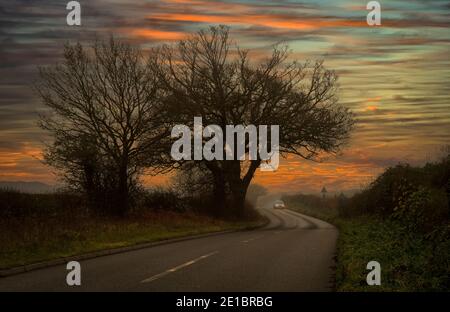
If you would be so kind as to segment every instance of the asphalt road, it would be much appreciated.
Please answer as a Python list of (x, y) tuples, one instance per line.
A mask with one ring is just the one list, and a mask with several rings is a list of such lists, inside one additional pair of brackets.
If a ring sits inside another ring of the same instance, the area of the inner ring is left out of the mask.
[(333, 259), (338, 230), (328, 223), (287, 210), (275, 210), (268, 207), (260, 210), (270, 219), (270, 223), (264, 228), (256, 230), (224, 234), (174, 243), (81, 261), (81, 286), (67, 286), (66, 281), (67, 272), (65, 265), (46, 268), (0, 279), (0, 291), (330, 291), (332, 286)]

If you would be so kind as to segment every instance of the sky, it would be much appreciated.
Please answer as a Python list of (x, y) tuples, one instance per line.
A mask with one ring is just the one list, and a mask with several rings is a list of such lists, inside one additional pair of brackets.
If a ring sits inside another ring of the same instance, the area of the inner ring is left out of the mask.
[[(381, 26), (367, 26), (367, 1), (328, 0), (294, 1), (271, 1), (251, 0), (231, 1), (181, 0), (137, 1), (99, 0), (81, 1), (81, 26), (68, 26), (66, 22), (66, 1), (48, 0), (37, 1), (17, 0), (0, 0), (0, 181), (39, 181), (52, 184), (57, 180), (51, 169), (41, 163), (43, 145), (50, 137), (37, 126), (38, 115), (45, 109), (30, 87), (37, 78), (37, 66), (55, 64), (61, 57), (63, 43), (71, 42), (88, 42), (96, 38), (105, 38), (113, 35), (133, 42), (145, 48), (182, 39), (188, 34), (213, 25), (225, 24), (231, 27), (231, 36), (241, 47), (250, 49), (254, 55), (261, 55), (277, 43), (288, 44), (292, 52), (292, 58), (300, 61), (324, 59), (326, 68), (335, 70), (339, 76), (340, 88), (340, 102), (355, 113), (357, 123), (349, 142), (339, 155), (326, 157), (320, 162), (313, 162), (291, 157), (282, 160), (278, 172), (256, 173), (255, 182), (265, 185), (272, 192), (319, 192), (324, 185), (332, 193), (364, 187), (386, 167), (406, 162), (418, 165), (435, 158), (440, 148), (450, 143), (450, 1), (387, 0), (381, 1)], [(144, 177), (148, 185), (167, 183), (167, 177)]]

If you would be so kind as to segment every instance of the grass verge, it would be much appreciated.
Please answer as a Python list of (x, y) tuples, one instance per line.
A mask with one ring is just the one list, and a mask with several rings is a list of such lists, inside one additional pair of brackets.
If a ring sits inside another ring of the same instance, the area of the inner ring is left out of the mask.
[(237, 230), (250, 228), (263, 224), (264, 220), (233, 222), (221, 220), (189, 213), (161, 212), (153, 212), (137, 217), (130, 217), (125, 219), (103, 218), (90, 218), (66, 220), (47, 218), (43, 220), (35, 219), (4, 223), (0, 227), (0, 269), (4, 269), (63, 257), (67, 257), (102, 250), (180, 237), (229, 230)]
[[(372, 215), (349, 218), (339, 217), (336, 211), (331, 213), (328, 208), (307, 208), (297, 203), (288, 203), (289, 208), (294, 210), (329, 222), (337, 226), (340, 231), (337, 244), (335, 291), (356, 291), (360, 292), (387, 291), (448, 291), (450, 287), (450, 244), (448, 240), (441, 241), (429, 236), (409, 231), (406, 227), (398, 222), (379, 218)], [(381, 266), (381, 286), (368, 286), (365, 278), (369, 272), (366, 268), (367, 263), (373, 260), (378, 261)]]
[[(337, 251), (336, 290), (340, 291), (440, 291), (449, 289), (450, 274), (449, 258), (450, 246), (448, 242), (436, 242), (421, 234), (407, 231), (405, 227), (397, 222), (387, 220), (375, 219), (371, 215), (356, 218), (348, 219), (337, 218), (334, 223), (340, 228)], [(366, 267), (367, 263), (373, 260), (378, 261), (381, 266), (381, 286), (370, 286), (365, 282), (368, 271)]]

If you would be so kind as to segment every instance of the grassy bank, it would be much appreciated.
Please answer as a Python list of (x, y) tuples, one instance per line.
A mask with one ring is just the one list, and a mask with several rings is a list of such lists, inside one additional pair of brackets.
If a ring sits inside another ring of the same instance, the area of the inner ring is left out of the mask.
[(256, 226), (266, 221), (249, 206), (241, 220), (227, 220), (213, 217), (205, 213), (205, 202), (190, 206), (172, 193), (159, 191), (145, 193), (139, 204), (129, 213), (123, 216), (116, 216), (105, 213), (100, 213), (79, 194), (66, 192), (61, 192), (45, 194), (31, 194), (8, 190), (0, 190), (0, 269), (29, 264), (64, 257), (83, 254), (106, 249), (116, 248), (186, 236), (229, 230), (238, 230)]
[[(337, 253), (336, 291), (449, 291), (450, 275), (449, 257), (450, 247), (449, 242), (437, 242), (424, 235), (408, 231), (405, 227), (397, 222), (377, 219), (368, 216), (348, 219), (339, 218), (334, 220), (340, 230)], [(368, 286), (366, 282), (367, 273), (366, 266), (368, 262), (374, 260), (381, 264), (381, 286)]]
[[(442, 227), (437, 228), (434, 232), (426, 234), (412, 231), (404, 224), (395, 220), (383, 219), (374, 215), (364, 215), (352, 217), (343, 217), (338, 215), (337, 209), (332, 209), (326, 205), (318, 205), (315, 209), (301, 203), (292, 198), (284, 198), (289, 208), (327, 221), (337, 226), (340, 232), (337, 245), (336, 282), (335, 286), (337, 291), (450, 291), (450, 242), (447, 237), (449, 231)], [(369, 271), (366, 267), (367, 263), (373, 260), (378, 261), (381, 266), (381, 286), (367, 286), (366, 277)]]
[(128, 217), (123, 219), (92, 217), (82, 219), (78, 217), (64, 222), (60, 218), (32, 219), (3, 222), (0, 227), (0, 269), (58, 258), (81, 254), (106, 249), (133, 245), (140, 243), (158, 241), (173, 238), (192, 235), (226, 230), (243, 229), (257, 225), (264, 221), (233, 222), (216, 219), (191, 213), (161, 212), (152, 212), (135, 217)]
[(283, 200), (289, 209), (320, 219), (333, 222), (338, 216), (338, 212), (337, 208), (335, 208), (319, 200), (315, 203), (307, 204), (302, 201), (298, 196), (294, 195), (292, 196), (284, 196)]

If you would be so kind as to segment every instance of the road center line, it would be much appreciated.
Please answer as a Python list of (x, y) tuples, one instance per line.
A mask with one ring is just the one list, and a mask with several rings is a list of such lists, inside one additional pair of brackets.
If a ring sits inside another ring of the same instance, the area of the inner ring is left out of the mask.
[(215, 251), (208, 254), (204, 255), (172, 268), (148, 278), (141, 281), (141, 283), (146, 283), (151, 282), (160, 278), (166, 275), (177, 271), (181, 269), (189, 266), (199, 261), (209, 257), (218, 253), (218, 251)]
[(240, 241), (243, 243), (247, 243), (253, 241), (262, 237), (264, 236), (256, 236), (258, 237), (254, 237), (246, 240)]

